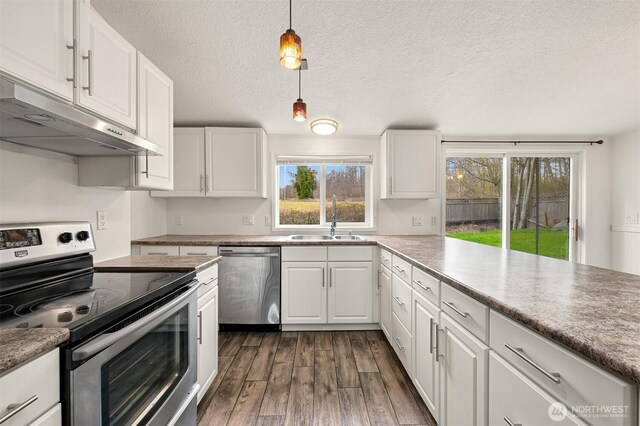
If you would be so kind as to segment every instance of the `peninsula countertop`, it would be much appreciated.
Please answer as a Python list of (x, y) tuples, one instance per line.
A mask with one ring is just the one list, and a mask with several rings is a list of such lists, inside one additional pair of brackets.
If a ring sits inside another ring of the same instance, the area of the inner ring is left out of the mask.
[(220, 256), (174, 256), (156, 255), (152, 256), (148, 255), (131, 255), (100, 262), (94, 265), (95, 270), (100, 271), (110, 271), (114, 272), (125, 271), (194, 271), (198, 272), (208, 268), (222, 260)]
[(438, 236), (367, 236), (365, 241), (293, 241), (284, 236), (179, 235), (166, 235), (132, 241), (136, 245), (373, 245), (379, 245), (405, 260), (493, 309), (570, 348), (597, 363), (636, 383), (640, 383), (640, 282), (640, 276), (584, 265)]

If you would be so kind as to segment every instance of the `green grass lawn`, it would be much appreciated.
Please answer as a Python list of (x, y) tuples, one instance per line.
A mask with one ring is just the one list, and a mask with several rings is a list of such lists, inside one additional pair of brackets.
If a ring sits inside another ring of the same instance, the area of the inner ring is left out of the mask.
[[(568, 246), (567, 248), (568, 235), (568, 231), (556, 231), (545, 229), (540, 229), (540, 255), (560, 259), (567, 259), (568, 255)], [(523, 230), (511, 230), (511, 237), (510, 246), (512, 250), (520, 251), (530, 253), (535, 253), (535, 229), (525, 229)], [(501, 230), (494, 230), (485, 232), (473, 233), (467, 233), (445, 234), (449, 237), (483, 244), (497, 247), (501, 247)]]

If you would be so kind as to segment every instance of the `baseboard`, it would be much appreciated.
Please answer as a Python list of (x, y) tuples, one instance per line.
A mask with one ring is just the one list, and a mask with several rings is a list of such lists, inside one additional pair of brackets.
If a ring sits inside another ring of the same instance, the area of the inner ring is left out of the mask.
[(363, 324), (357, 323), (351, 324), (282, 324), (282, 331), (348, 331), (371, 330), (381, 330), (380, 325), (376, 323), (367, 323)]

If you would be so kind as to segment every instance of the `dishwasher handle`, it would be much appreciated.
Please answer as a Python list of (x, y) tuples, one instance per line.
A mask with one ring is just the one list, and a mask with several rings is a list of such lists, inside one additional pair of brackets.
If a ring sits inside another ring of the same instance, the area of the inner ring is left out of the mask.
[(281, 255), (277, 253), (253, 253), (231, 252), (227, 252), (221, 251), (219, 256), (226, 257), (278, 257)]

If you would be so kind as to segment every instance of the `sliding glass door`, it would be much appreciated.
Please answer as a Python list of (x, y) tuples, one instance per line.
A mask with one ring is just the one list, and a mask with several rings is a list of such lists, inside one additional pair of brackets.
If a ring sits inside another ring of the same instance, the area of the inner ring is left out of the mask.
[(483, 244), (565, 260), (576, 260), (575, 232), (577, 213), (577, 185), (575, 169), (578, 155), (568, 154), (509, 152), (485, 154), (481, 153), (449, 152), (446, 161), (446, 217), (445, 232), (446, 236)]

